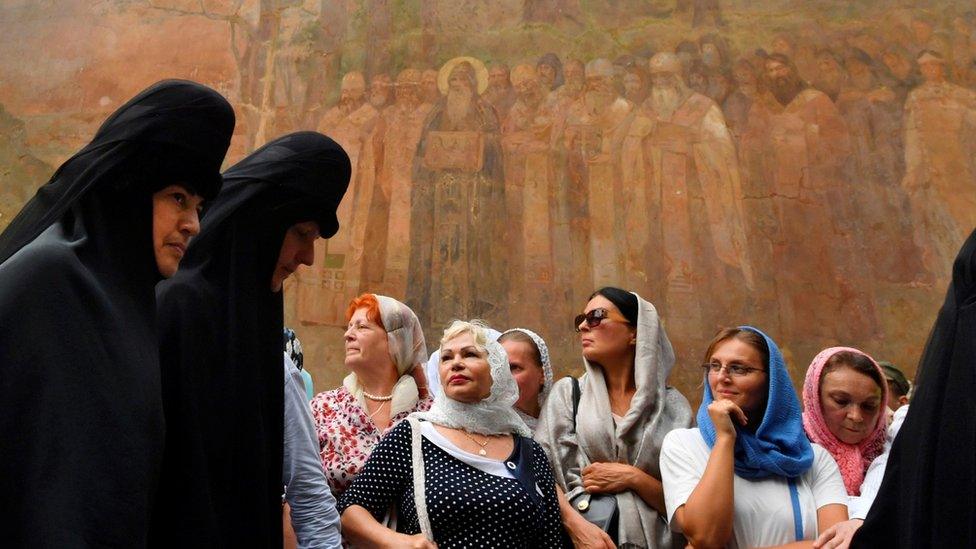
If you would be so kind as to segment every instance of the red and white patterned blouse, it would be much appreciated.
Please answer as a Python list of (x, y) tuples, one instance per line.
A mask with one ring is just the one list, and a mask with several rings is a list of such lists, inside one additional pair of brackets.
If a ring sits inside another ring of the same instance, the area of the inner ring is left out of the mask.
[(428, 410), (433, 402), (429, 397), (420, 399), (414, 408), (403, 411), (392, 417), (388, 428), (380, 432), (356, 399), (344, 386), (317, 394), (310, 403), (319, 441), (321, 459), (325, 475), (333, 494), (337, 497), (351, 484), (361, 470), (373, 449), (383, 436), (413, 412)]

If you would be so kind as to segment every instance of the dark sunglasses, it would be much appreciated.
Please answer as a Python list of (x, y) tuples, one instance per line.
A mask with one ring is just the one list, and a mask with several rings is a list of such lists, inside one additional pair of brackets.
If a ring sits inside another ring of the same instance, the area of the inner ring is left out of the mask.
[(602, 320), (612, 320), (625, 323), (630, 322), (621, 316), (614, 315), (605, 308), (596, 308), (588, 312), (577, 315), (574, 320), (574, 328), (576, 332), (580, 332), (580, 325), (585, 321), (588, 328), (594, 328), (601, 324)]

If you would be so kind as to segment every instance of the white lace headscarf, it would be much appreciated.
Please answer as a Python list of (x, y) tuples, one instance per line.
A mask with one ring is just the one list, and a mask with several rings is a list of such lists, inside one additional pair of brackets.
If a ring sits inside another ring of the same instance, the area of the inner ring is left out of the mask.
[[(547, 345), (541, 336), (531, 330), (523, 328), (512, 328), (502, 333), (501, 336), (515, 332), (520, 332), (532, 339), (538, 351), (544, 376), (543, 386), (537, 398), (541, 410), (545, 403), (551, 390), (554, 381), (553, 376), (553, 370)], [(516, 411), (526, 424), (534, 430), (538, 420), (516, 408)]]
[[(502, 345), (490, 338), (485, 327), (476, 323), (463, 323), (467, 329), (460, 333), (472, 333), (476, 348), (486, 351), (492, 382), (490, 393), (486, 398), (476, 403), (464, 403), (451, 399), (443, 392), (435, 395), (434, 402), (429, 411), (410, 414), (414, 417), (447, 427), (463, 429), (469, 432), (483, 435), (516, 434), (530, 438), (533, 433), (515, 411), (514, 405), (518, 398), (518, 387), (511, 373), (506, 351)], [(456, 321), (445, 332), (451, 331), (460, 321)]]
[[(416, 315), (408, 306), (397, 300), (386, 296), (374, 294), (379, 305), (380, 319), (386, 331), (390, 356), (398, 372), (399, 378), (393, 389), (393, 398), (391, 402), (391, 417), (413, 408), (419, 400), (418, 388), (414, 379), (410, 374), (414, 367), (423, 364), (427, 356), (425, 341), (421, 325)], [(342, 381), (347, 390), (351, 392), (365, 411), (366, 405), (362, 387), (355, 373), (351, 373)]]

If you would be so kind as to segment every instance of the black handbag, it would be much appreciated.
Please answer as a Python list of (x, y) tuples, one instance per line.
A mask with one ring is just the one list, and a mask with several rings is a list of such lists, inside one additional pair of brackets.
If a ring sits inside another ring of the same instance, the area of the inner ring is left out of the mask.
[[(587, 520), (606, 532), (615, 544), (617, 543), (618, 523), (618, 515), (617, 500), (615, 494), (590, 494), (584, 491), (570, 499), (570, 504)], [(581, 394), (581, 389), (577, 378), (571, 377), (573, 384), (573, 428), (572, 433), (576, 434), (576, 420)]]

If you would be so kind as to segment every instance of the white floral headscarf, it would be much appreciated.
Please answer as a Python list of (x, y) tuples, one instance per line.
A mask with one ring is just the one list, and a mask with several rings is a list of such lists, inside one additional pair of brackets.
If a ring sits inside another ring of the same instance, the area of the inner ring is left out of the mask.
[(482, 334), (475, 334), (475, 340), (486, 340), (484, 346), (487, 351), (492, 383), (489, 396), (477, 403), (464, 403), (448, 398), (444, 392), (435, 395), (434, 402), (429, 411), (415, 413), (410, 415), (438, 425), (453, 428), (463, 429), (469, 432), (483, 435), (508, 434), (517, 434), (530, 438), (533, 433), (515, 411), (514, 406), (519, 396), (517, 384), (511, 373), (506, 351), (502, 345), (491, 338), (483, 328), (475, 326), (475, 330), (480, 330)]

